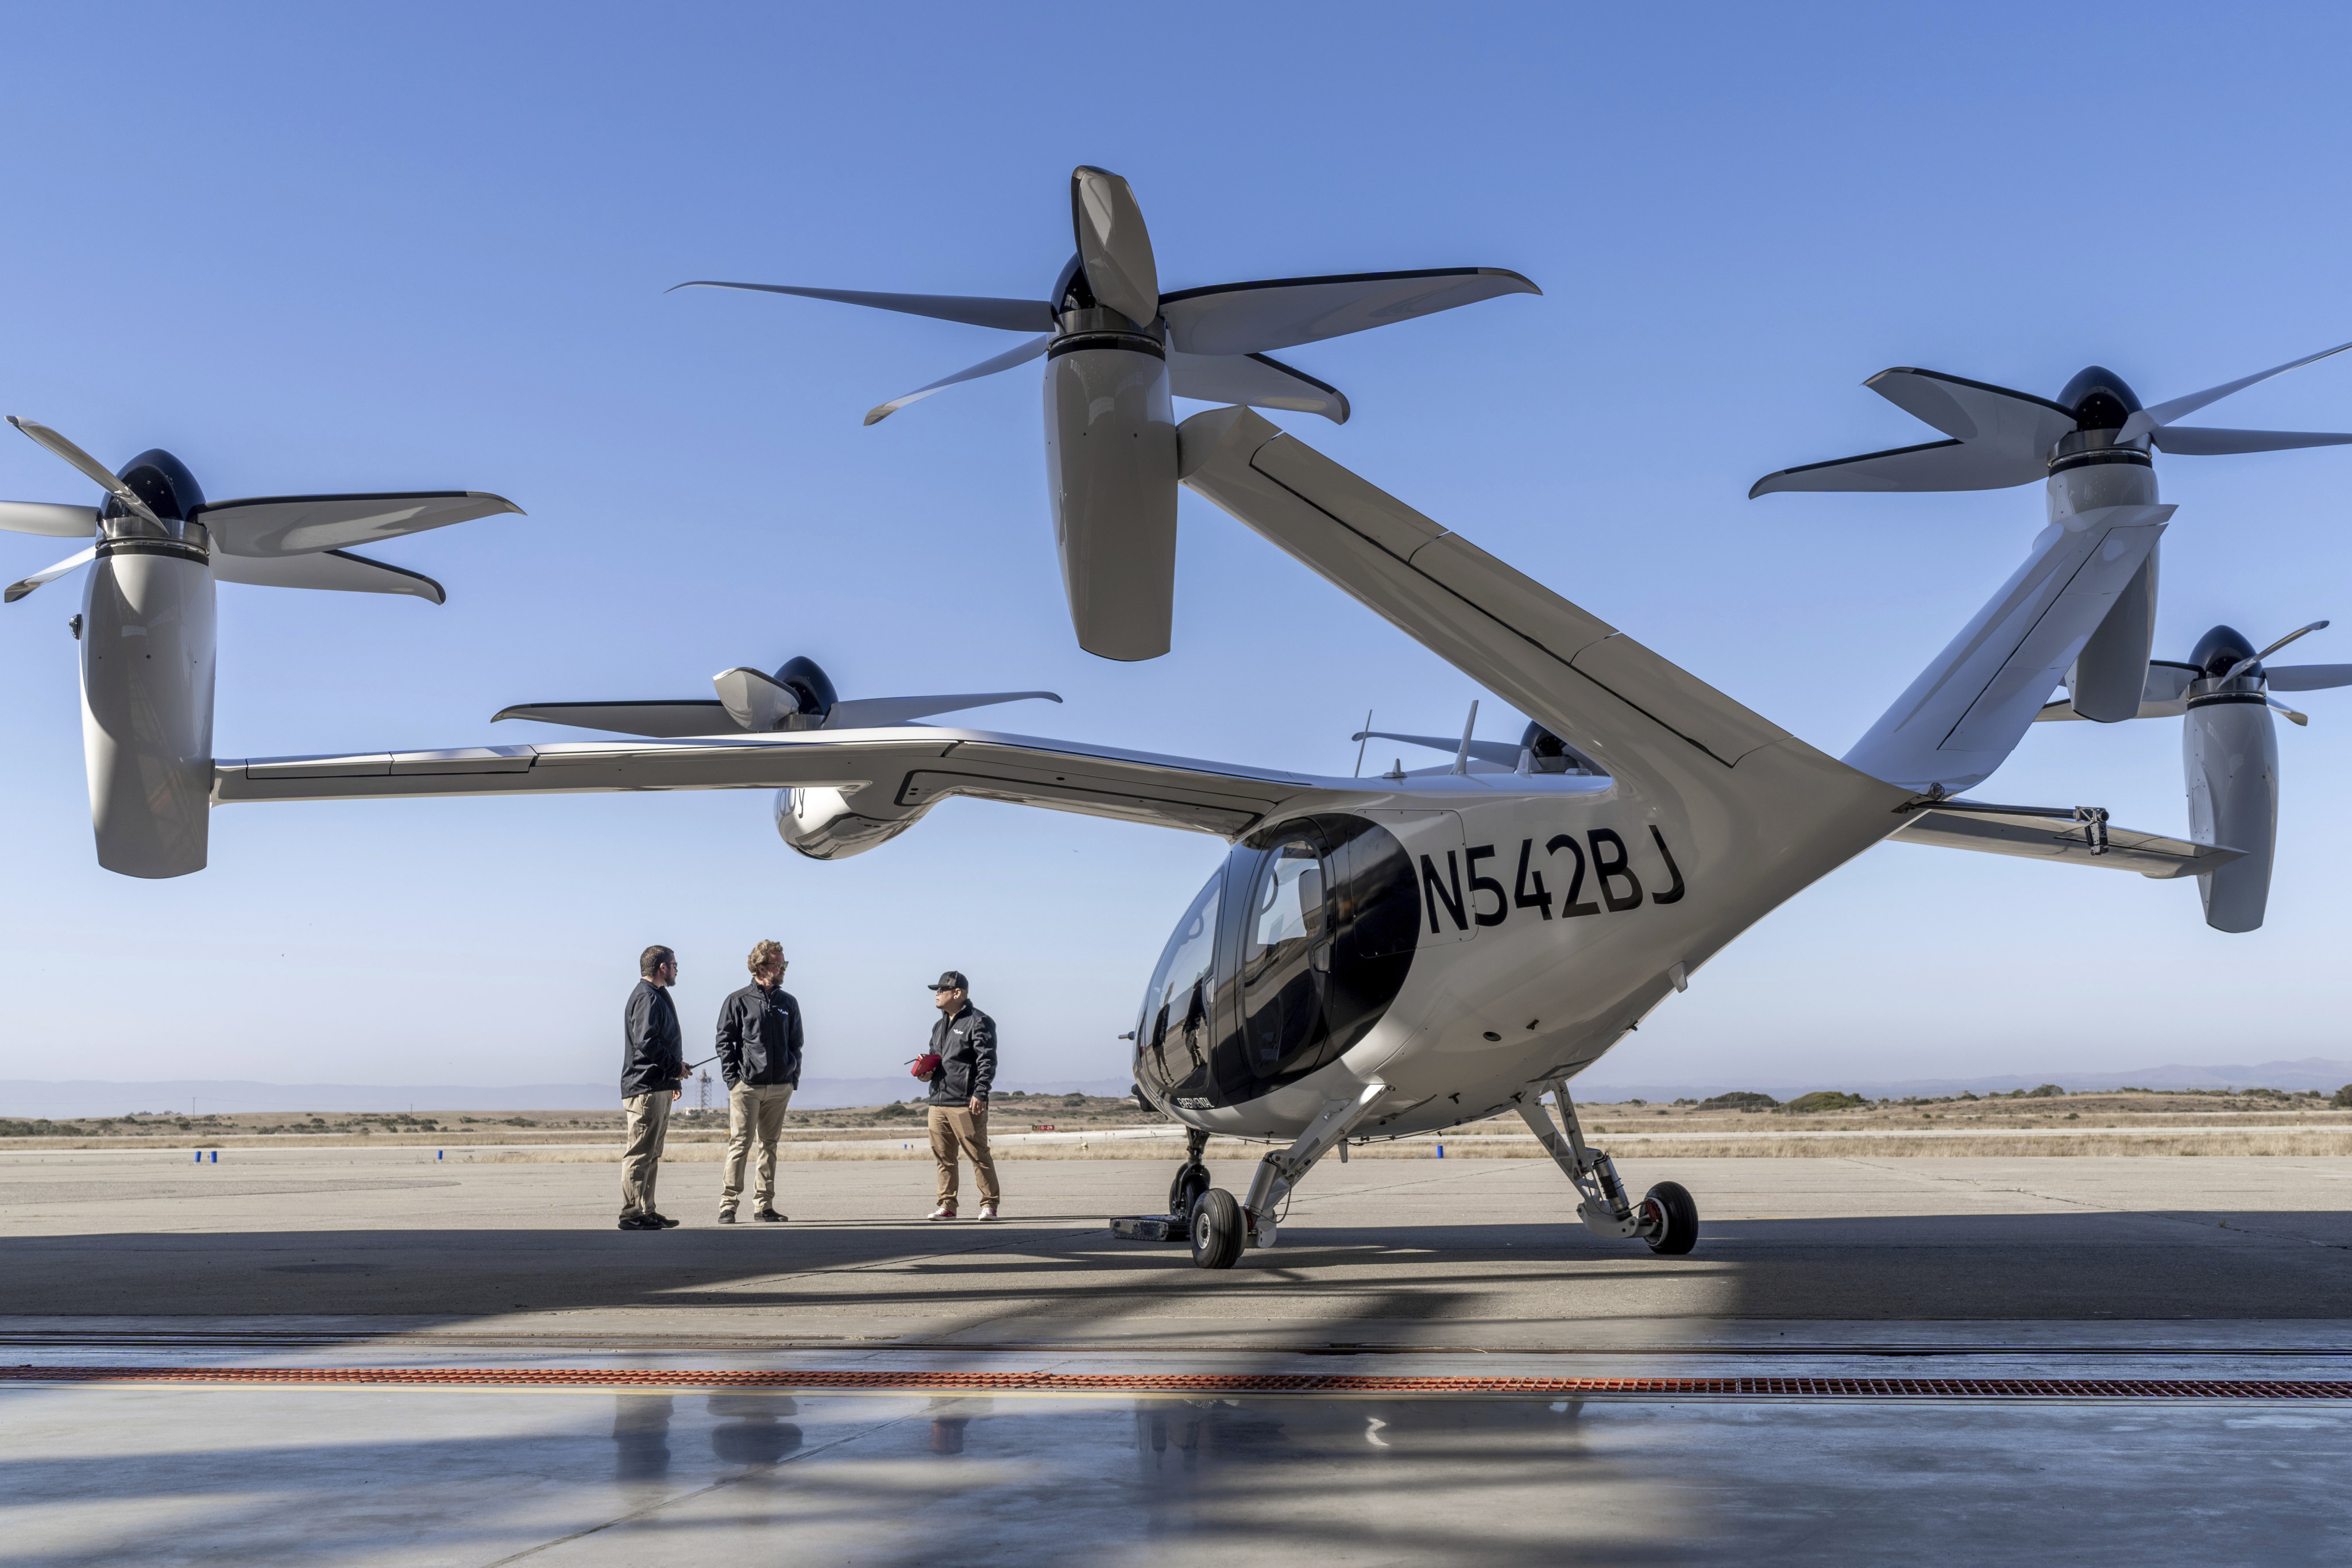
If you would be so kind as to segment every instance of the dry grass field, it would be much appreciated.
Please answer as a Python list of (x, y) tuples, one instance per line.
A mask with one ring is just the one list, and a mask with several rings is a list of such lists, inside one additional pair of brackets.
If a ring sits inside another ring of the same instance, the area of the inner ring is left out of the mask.
[[(2318, 1093), (2126, 1090), (2073, 1095), (2048, 1088), (2027, 1094), (1869, 1101), (1825, 1091), (1781, 1107), (1626, 1101), (1580, 1106), (1595, 1146), (1649, 1157), (2060, 1157), (2082, 1155), (2352, 1155), (2352, 1106)], [(617, 1159), (622, 1118), (614, 1112), (429, 1112), (397, 1115), (270, 1113), (192, 1117), (149, 1115), (53, 1122), (0, 1121), (0, 1147), (28, 1149), (433, 1147), (471, 1163), (593, 1163)], [(1004, 1158), (1169, 1160), (1176, 1128), (1146, 1116), (1129, 1100), (1072, 1095), (1003, 1096), (995, 1104), (996, 1145)], [(793, 1112), (783, 1156), (787, 1160), (928, 1159), (919, 1107), (900, 1105)], [(1469, 1123), (1443, 1134), (1356, 1145), (1349, 1158), (1543, 1158), (1543, 1151), (1514, 1116)], [(724, 1110), (681, 1111), (673, 1121), (667, 1158), (688, 1163), (719, 1160), (726, 1134)], [(1212, 1157), (1242, 1158), (1244, 1144), (1215, 1139)]]

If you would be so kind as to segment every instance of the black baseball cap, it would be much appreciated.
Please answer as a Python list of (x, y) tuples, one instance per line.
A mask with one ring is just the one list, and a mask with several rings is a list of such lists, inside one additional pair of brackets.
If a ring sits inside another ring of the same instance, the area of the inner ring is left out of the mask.
[(960, 972), (950, 970), (942, 972), (938, 981), (929, 988), (935, 991), (952, 989), (969, 989), (967, 977)]

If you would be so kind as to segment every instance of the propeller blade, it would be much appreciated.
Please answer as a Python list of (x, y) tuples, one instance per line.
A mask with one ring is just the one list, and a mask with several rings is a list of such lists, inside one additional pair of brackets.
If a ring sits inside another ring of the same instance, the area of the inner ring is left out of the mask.
[(2301, 691), (2335, 689), (2352, 685), (2352, 664), (2290, 666), (2267, 671), (2267, 687), (2273, 691)]
[(1458, 268), (1241, 282), (1180, 291), (1161, 297), (1158, 309), (1167, 318), (1172, 345), (1194, 355), (1217, 356), (1271, 351), (1360, 331), (1513, 293), (1542, 294), (1538, 287), (1519, 273), (1495, 268)]
[(854, 730), (893, 725), (943, 713), (1024, 700), (1064, 700), (1050, 690), (846, 700), (835, 702), (821, 728), (828, 730)]
[(1965, 442), (1954, 439), (1807, 465), (1767, 475), (1750, 489), (1749, 499), (1781, 491), (1839, 491), (1911, 492), (1976, 490), (2008, 488), (2047, 478), (2047, 464), (2041, 455), (1995, 442)]
[(211, 558), (215, 575), (219, 582), (290, 588), (399, 595), (420, 597), (438, 605), (446, 603), (446, 592), (439, 583), (425, 575), (344, 552), (330, 550), (280, 557), (250, 557), (215, 552)]
[(67, 538), (89, 536), (94, 531), (100, 515), (97, 508), (45, 503), (0, 501), (0, 530), (21, 533)]
[(2322, 620), (2303, 626), (2286, 635), (2258, 653), (2233, 665), (2223, 678), (2224, 681), (2234, 679), (2274, 653), (2309, 633), (2328, 627), (2331, 623), (2327, 620)]
[(2352, 444), (2352, 434), (2263, 431), (2188, 426), (2172, 426), (2157, 429), (2152, 437), (2155, 446), (2170, 455), (2231, 455)]
[(651, 738), (678, 739), (740, 734), (741, 731), (720, 702), (706, 700), (630, 702), (569, 702), (515, 705), (495, 713), (492, 721), (520, 719)]
[(1996, 443), (2022, 458), (2042, 462), (2061, 437), (2074, 430), (2077, 420), (2071, 409), (2032, 395), (1923, 369), (1896, 366), (1871, 377), (1863, 384), (1948, 437), (1971, 444)]
[(1263, 354), (1203, 356), (1173, 350), (1169, 353), (1170, 390), (1173, 395), (1207, 402), (1318, 415), (1343, 425), (1351, 412), (1347, 399), (1338, 390)]
[(2266, 698), (2267, 706), (2284, 715), (2292, 722), (2299, 727), (2307, 727), (2309, 721), (2307, 715)]
[(193, 509), (190, 520), (208, 527), (215, 552), (247, 557), (285, 557), (373, 542), (500, 513), (521, 513), (522, 509), (504, 498), (483, 492), (450, 491), (250, 498), (207, 503)]
[(134, 515), (160, 528), (163, 521), (118, 476), (62, 435), (40, 424), (9, 415), (8, 423), (91, 479)]
[(86, 564), (95, 558), (95, 545), (79, 552), (40, 572), (9, 585), (0, 596), (0, 603), (13, 604), (46, 584)]
[(2352, 342), (2317, 352), (2303, 358), (2132, 414), (2116, 438), (2117, 446), (2128, 443), (2248, 386), (2352, 348)]
[(674, 286), (668, 292), (692, 286), (767, 292), (835, 301), (978, 326), (1021, 331), (1050, 331), (1055, 324), (1052, 307), (1045, 302), (992, 298), (865, 292), (713, 280), (696, 280)]
[(1043, 354), (1053, 340), (1050, 333), (1034, 338), (994, 357), (878, 405), (867, 412), (862, 423), (869, 427), (901, 408), (951, 385), (992, 375), (1019, 365)]
[(1080, 165), (1073, 172), (1071, 192), (1074, 232), (1081, 265), (1097, 300), (1141, 325), (1149, 325), (1160, 312), (1160, 300), (1156, 261), (1148, 229), (1127, 180), (1097, 167)]

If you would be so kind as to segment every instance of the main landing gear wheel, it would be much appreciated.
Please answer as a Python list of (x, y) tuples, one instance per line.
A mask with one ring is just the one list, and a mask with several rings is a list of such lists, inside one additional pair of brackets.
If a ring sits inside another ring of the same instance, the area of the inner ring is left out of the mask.
[(1205, 1268), (1229, 1268), (1236, 1262), (1244, 1246), (1244, 1221), (1240, 1205), (1228, 1192), (1212, 1188), (1202, 1194), (1191, 1211), (1190, 1236), (1195, 1266)]
[(1210, 1173), (1200, 1164), (1188, 1164), (1181, 1169), (1171, 1183), (1167, 1213), (1174, 1216), (1190, 1216), (1200, 1196), (1211, 1189)]
[(1670, 1181), (1659, 1183), (1648, 1190), (1641, 1205), (1642, 1236), (1654, 1255), (1680, 1256), (1692, 1252), (1696, 1238), (1698, 1219), (1695, 1200), (1683, 1185)]

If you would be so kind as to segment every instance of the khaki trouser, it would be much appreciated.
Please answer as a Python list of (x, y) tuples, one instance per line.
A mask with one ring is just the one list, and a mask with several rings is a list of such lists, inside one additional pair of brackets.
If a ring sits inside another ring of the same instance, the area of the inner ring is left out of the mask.
[(623, 1159), (623, 1183), (622, 1218), (655, 1214), (655, 1191), (666, 1132), (674, 1097), (673, 1090), (664, 1089), (626, 1098), (625, 1101), (626, 1111), (626, 1139)]
[(754, 1211), (773, 1208), (778, 1143), (793, 1088), (788, 1085), (769, 1086), (738, 1084), (730, 1090), (730, 1137), (725, 1158), (721, 1213), (735, 1213), (742, 1189), (746, 1160), (755, 1138), (758, 1144)]
[(997, 1205), (1000, 1194), (995, 1169), (987, 1145), (985, 1111), (976, 1114), (965, 1107), (931, 1106), (928, 1116), (930, 1148), (938, 1163), (938, 1201), (940, 1207), (956, 1207), (959, 1184), (959, 1152), (971, 1160), (983, 1205)]

